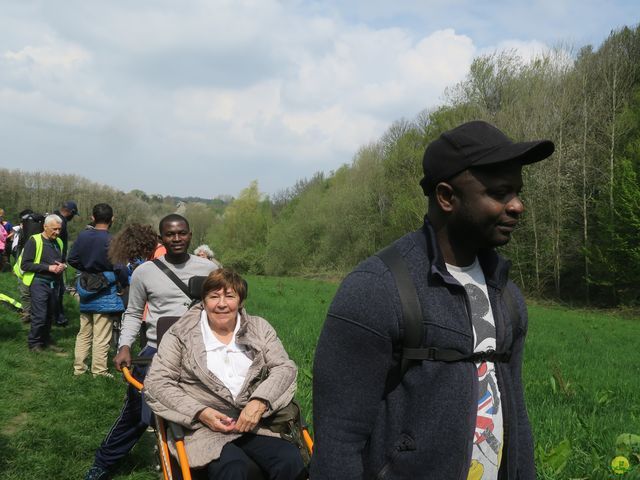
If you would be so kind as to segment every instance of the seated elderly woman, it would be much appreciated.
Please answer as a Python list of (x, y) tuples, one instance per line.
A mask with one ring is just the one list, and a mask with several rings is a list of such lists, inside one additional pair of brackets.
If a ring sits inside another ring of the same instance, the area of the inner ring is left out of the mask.
[(185, 445), (192, 468), (206, 467), (209, 479), (245, 478), (251, 458), (272, 479), (295, 479), (304, 467), (298, 448), (263, 426), (261, 421), (289, 404), (295, 393), (297, 368), (289, 358), (273, 327), (263, 318), (249, 315), (242, 306), (247, 294), (246, 282), (231, 269), (220, 269), (211, 273), (203, 283), (202, 303), (193, 307), (166, 332), (146, 378), (144, 389), (146, 401), (154, 412), (164, 418), (186, 427)]

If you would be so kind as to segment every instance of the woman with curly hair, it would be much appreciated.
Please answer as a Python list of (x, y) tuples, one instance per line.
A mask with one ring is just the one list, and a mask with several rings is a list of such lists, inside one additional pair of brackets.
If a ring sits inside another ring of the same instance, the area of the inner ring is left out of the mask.
[[(136, 267), (148, 260), (154, 258), (154, 253), (158, 244), (158, 236), (153, 227), (147, 224), (132, 223), (126, 226), (112, 238), (109, 247), (108, 256), (110, 261), (115, 265), (126, 265), (128, 270), (129, 280), (131, 280), (131, 276)], [(123, 292), (123, 300), (126, 307), (128, 298), (128, 292)]]
[(158, 235), (150, 225), (146, 224), (133, 223), (126, 226), (118, 233), (113, 238), (110, 244), (108, 253), (110, 261), (114, 264), (136, 264), (136, 266), (150, 258), (154, 251), (158, 242)]

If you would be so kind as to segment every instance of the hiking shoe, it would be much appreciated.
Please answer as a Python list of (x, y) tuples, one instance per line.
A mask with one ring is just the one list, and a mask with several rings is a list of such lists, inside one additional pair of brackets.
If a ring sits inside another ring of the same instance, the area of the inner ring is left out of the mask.
[(109, 480), (109, 475), (108, 471), (100, 467), (93, 465), (85, 475), (85, 480)]
[(35, 353), (41, 353), (45, 351), (44, 347), (40, 345), (36, 345), (32, 347), (29, 347), (29, 351)]
[(109, 372), (102, 372), (104, 373), (93, 374), (93, 378), (102, 377), (108, 378), (112, 379), (115, 378), (113, 374)]

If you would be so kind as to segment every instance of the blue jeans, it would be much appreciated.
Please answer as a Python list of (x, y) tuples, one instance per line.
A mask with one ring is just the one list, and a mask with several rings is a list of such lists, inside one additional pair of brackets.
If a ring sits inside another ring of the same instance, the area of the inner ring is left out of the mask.
[[(144, 401), (140, 392), (134, 386), (128, 385), (124, 406), (119, 416), (96, 452), (94, 465), (107, 470), (111, 469), (125, 456), (130, 452), (150, 424), (151, 416), (151, 411)], [(148, 367), (149, 366), (134, 366), (132, 374), (139, 382), (144, 383)], [(154, 357), (157, 348), (147, 346), (140, 352), (139, 357)]]

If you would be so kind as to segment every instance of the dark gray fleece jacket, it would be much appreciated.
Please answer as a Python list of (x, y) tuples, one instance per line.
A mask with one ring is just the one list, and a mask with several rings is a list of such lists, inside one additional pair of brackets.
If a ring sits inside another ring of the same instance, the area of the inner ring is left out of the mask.
[[(471, 362), (446, 362), (424, 361), (411, 367), (393, 390), (385, 395), (385, 384), (390, 373), (396, 371), (403, 338), (400, 301), (394, 279), (385, 264), (374, 255), (361, 263), (342, 283), (330, 307), (317, 347), (314, 363), (313, 392), (315, 444), (311, 470), (311, 479), (467, 479), (471, 458), (472, 440), (476, 419), (478, 381), (475, 365)], [(496, 363), (504, 420), (504, 447), (499, 479), (535, 479), (532, 433), (525, 406), (521, 373), (524, 342), (527, 329), (527, 313), (522, 294), (508, 278), (509, 263), (491, 249), (478, 255), (486, 280), (496, 326), (497, 352), (511, 351), (510, 361)], [(452, 349), (471, 355), (474, 347), (471, 319), (467, 313), (465, 290), (447, 271), (433, 231), (426, 218), (424, 228), (400, 238), (394, 244), (405, 259), (417, 290), (422, 310), (424, 330), (423, 346)], [(518, 315), (510, 318), (503, 297), (504, 288), (509, 288), (517, 303)]]

